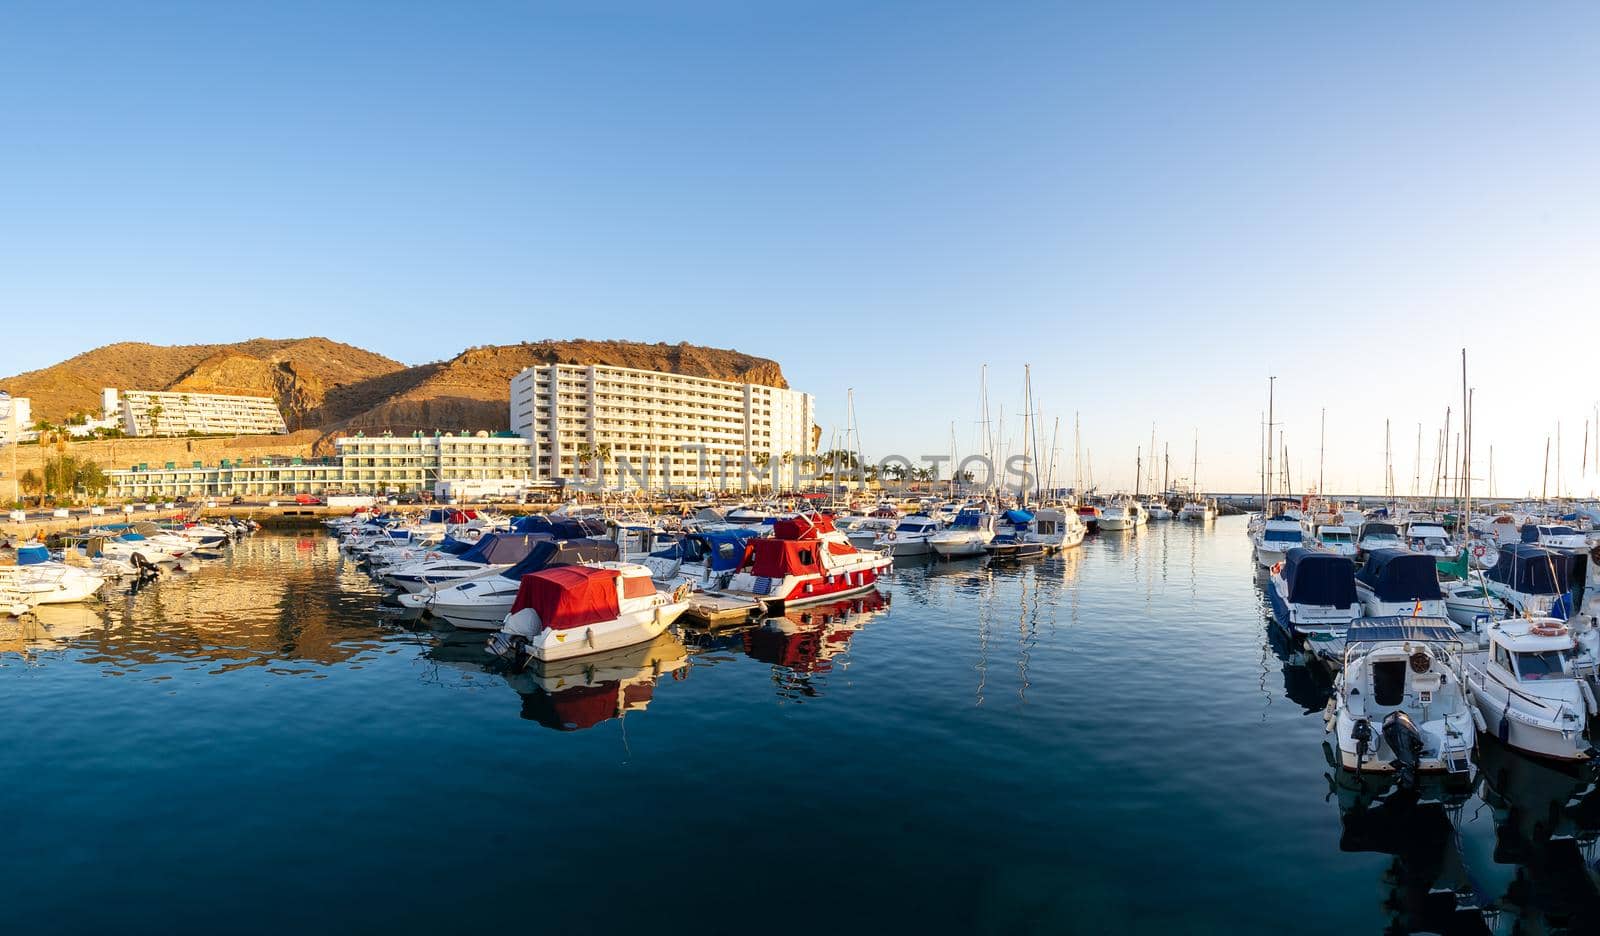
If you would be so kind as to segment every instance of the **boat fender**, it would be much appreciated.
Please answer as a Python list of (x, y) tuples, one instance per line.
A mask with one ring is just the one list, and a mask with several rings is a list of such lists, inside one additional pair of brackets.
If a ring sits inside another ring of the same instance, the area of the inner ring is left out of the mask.
[(1486, 734), (1488, 733), (1486, 722), (1482, 713), (1475, 705), (1470, 710), (1476, 728), (1479, 733)]
[(1509, 729), (1510, 723), (1509, 718), (1510, 696), (1508, 693), (1505, 706), (1497, 730), (1497, 738), (1503, 744), (1508, 743), (1509, 737)]
[(586, 629), (586, 634), (585, 638), (587, 645), (591, 648), (595, 648), (595, 642), (592, 627)]

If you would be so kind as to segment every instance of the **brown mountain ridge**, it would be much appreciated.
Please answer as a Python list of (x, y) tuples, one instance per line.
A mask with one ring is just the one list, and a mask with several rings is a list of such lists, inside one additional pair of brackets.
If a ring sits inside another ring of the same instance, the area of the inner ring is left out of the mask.
[(33, 417), (59, 423), (78, 411), (98, 414), (102, 387), (271, 396), (277, 399), (291, 430), (316, 429), (329, 436), (341, 431), (498, 430), (508, 428), (509, 382), (521, 369), (538, 364), (563, 363), (639, 368), (779, 387), (788, 387), (777, 362), (731, 350), (680, 344), (585, 340), (548, 340), (510, 345), (471, 347), (447, 361), (410, 366), (348, 344), (315, 337), (299, 339), (258, 339), (230, 344), (162, 346), (131, 342), (106, 345), (50, 367), (0, 379), (0, 388), (32, 400)]

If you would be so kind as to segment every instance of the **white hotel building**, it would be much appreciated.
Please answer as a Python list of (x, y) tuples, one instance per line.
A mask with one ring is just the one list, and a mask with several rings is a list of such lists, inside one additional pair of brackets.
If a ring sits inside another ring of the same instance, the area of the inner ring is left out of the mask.
[[(673, 487), (696, 489), (745, 487), (744, 464), (747, 457), (759, 473), (776, 457), (785, 475), (793, 468), (782, 463), (785, 454), (796, 460), (813, 454), (814, 397), (797, 391), (686, 375), (607, 366), (553, 364), (529, 367), (512, 378), (510, 397), (510, 429), (531, 442), (535, 479), (595, 479), (596, 465), (581, 465), (582, 454), (605, 450), (604, 484), (658, 490)], [(749, 481), (764, 486), (784, 486), (771, 477)]]
[(181, 436), (192, 432), (205, 435), (259, 435), (288, 433), (287, 426), (275, 400), (269, 397), (261, 397), (181, 392), (124, 390), (105, 388), (102, 392), (102, 407), (107, 417), (120, 413), (123, 430), (128, 436)]

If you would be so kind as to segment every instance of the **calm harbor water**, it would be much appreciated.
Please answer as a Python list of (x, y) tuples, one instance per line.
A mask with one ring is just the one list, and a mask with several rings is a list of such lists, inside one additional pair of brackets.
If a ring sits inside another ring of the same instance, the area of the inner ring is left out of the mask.
[(1092, 538), (1066, 557), (1011, 568), (902, 562), (879, 600), (796, 613), (758, 628), (707, 636), (691, 631), (562, 682), (507, 676), (484, 664), (481, 642), (380, 610), (376, 587), (322, 535), (257, 535), (195, 570), (137, 591), (108, 589), (104, 606), (43, 608), (37, 622), (0, 621), (0, 687), (8, 722), (0, 737), (0, 881), (10, 930), (459, 932), (480, 926), (707, 932), (928, 930), (941, 932), (1270, 933), (1600, 931), (1595, 846), (1600, 804), (1587, 779), (1487, 749), (1485, 781), (1442, 807), (1377, 803), (1335, 786), (1322, 750), (1324, 685), (1272, 640), (1240, 517), (1206, 528), (1178, 523)]

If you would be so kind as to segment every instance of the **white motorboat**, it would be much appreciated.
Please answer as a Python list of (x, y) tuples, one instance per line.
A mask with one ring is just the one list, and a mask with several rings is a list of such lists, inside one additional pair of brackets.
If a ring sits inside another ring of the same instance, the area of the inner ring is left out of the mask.
[[(930, 554), (931, 550), (930, 540), (942, 529), (937, 521), (923, 514), (913, 514), (901, 518), (893, 529), (879, 534), (870, 548), (896, 558)], [(852, 536), (852, 546), (856, 542)]]
[(1167, 521), (1173, 519), (1174, 513), (1164, 500), (1157, 498), (1151, 498), (1145, 505), (1145, 511), (1149, 521)]
[(1498, 561), (1485, 574), (1487, 589), (1518, 615), (1528, 617), (1549, 616), (1557, 603), (1568, 588), (1573, 562), (1572, 556), (1533, 545), (1517, 544), (1501, 546)]
[(1099, 520), (1100, 531), (1115, 531), (1132, 530), (1144, 525), (1148, 519), (1143, 507), (1136, 499), (1124, 496), (1114, 498), (1102, 508)]
[(382, 581), (393, 587), (412, 594), (460, 580), (476, 577), (488, 571), (504, 571), (527, 556), (536, 543), (546, 541), (547, 536), (532, 534), (497, 533), (484, 535), (468, 549), (456, 555), (446, 554), (388, 568), (381, 575)]
[(1357, 556), (1358, 550), (1354, 531), (1342, 522), (1316, 523), (1311, 542), (1312, 547), (1321, 551), (1353, 559)]
[(1590, 717), (1600, 712), (1593, 692), (1573, 667), (1574, 637), (1566, 623), (1550, 618), (1515, 618), (1491, 623), (1487, 626), (1488, 648), (1463, 654), (1463, 665), (1470, 694), (1488, 730), (1504, 744), (1531, 754), (1566, 761), (1588, 760), (1596, 754), (1584, 734)]
[(892, 567), (893, 559), (876, 551), (856, 549), (822, 514), (804, 514), (774, 523), (773, 537), (750, 540), (745, 560), (730, 578), (725, 594), (759, 601), (770, 607), (794, 606), (836, 599), (872, 590), (878, 579)]
[(1449, 618), (1464, 630), (1486, 639), (1488, 624), (1509, 617), (1509, 608), (1491, 593), (1481, 572), (1472, 571), (1465, 579), (1456, 577), (1441, 577), (1441, 589)]
[(1304, 546), (1304, 534), (1300, 521), (1286, 516), (1280, 516), (1262, 521), (1253, 532), (1253, 545), (1258, 564), (1264, 568), (1270, 568), (1283, 560), (1289, 550)]
[(1051, 552), (1080, 546), (1088, 530), (1075, 511), (1047, 507), (1036, 510), (1027, 534), (1028, 538), (1045, 544)]
[(1285, 633), (1304, 642), (1311, 653), (1335, 670), (1342, 665), (1346, 631), (1349, 625), (1365, 613), (1355, 588), (1355, 567), (1351, 558), (1304, 547), (1290, 549), (1283, 562), (1274, 566), (1268, 584), (1268, 596), (1274, 612), (1274, 620)]
[(1365, 555), (1378, 550), (1399, 550), (1407, 548), (1397, 528), (1394, 524), (1381, 520), (1370, 520), (1362, 524), (1357, 542), (1358, 554)]
[(1407, 525), (1405, 534), (1406, 546), (1413, 552), (1433, 556), (1437, 558), (1454, 558), (1457, 554), (1458, 550), (1441, 524), (1433, 520), (1416, 520)]
[(0, 567), (0, 591), (24, 596), (24, 600), (31, 605), (70, 604), (88, 600), (94, 597), (105, 583), (106, 578), (92, 570), (80, 568), (49, 558), (48, 550), (41, 544), (26, 544), (17, 550), (18, 565)]
[(933, 551), (941, 557), (953, 559), (985, 555), (986, 548), (995, 536), (995, 517), (988, 510), (974, 507), (965, 507), (959, 511), (950, 525), (929, 538), (929, 544)]
[(1373, 551), (1355, 577), (1356, 589), (1368, 616), (1430, 617), (1448, 620), (1446, 606), (1439, 582), (1436, 562), (1433, 557), (1403, 550), (1386, 550)]
[(592, 565), (555, 567), (528, 574), (521, 579), (517, 596), (499, 632), (490, 639), (487, 649), (495, 655), (514, 660), (520, 667), (532, 660), (548, 662), (608, 652), (648, 642), (661, 635), (687, 608), (688, 585), (681, 586), (671, 594), (658, 591), (645, 565), (625, 562), (605, 562)]
[(1469, 775), (1478, 717), (1467, 696), (1460, 664), (1460, 632), (1445, 619), (1424, 617), (1361, 618), (1347, 627), (1345, 657), (1325, 714), (1325, 725), (1333, 737), (1341, 766), (1349, 770), (1399, 773), (1403, 782), (1413, 781), (1418, 774), (1441, 772)]
[(1217, 517), (1217, 502), (1215, 498), (1191, 498), (1182, 505), (1178, 514), (1178, 519), (1185, 521), (1205, 522), (1213, 520)]
[(1524, 543), (1559, 550), (1585, 550), (1589, 548), (1589, 539), (1587, 535), (1565, 524), (1530, 523), (1523, 526), (1520, 532), (1520, 540)]
[(537, 544), (523, 561), (501, 572), (487, 571), (477, 577), (459, 581), (439, 589), (430, 589), (400, 598), (401, 607), (425, 610), (458, 628), (473, 630), (498, 630), (514, 603), (523, 575), (554, 566), (617, 560), (618, 552), (615, 542), (603, 539), (581, 539), (568, 541), (548, 541)]

